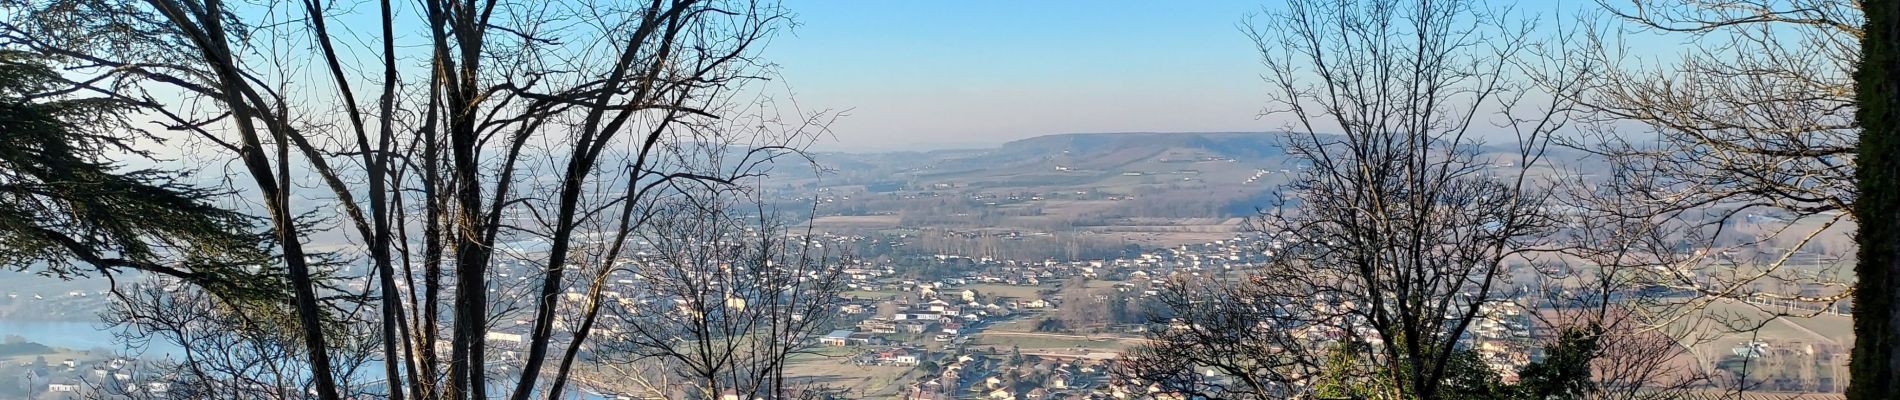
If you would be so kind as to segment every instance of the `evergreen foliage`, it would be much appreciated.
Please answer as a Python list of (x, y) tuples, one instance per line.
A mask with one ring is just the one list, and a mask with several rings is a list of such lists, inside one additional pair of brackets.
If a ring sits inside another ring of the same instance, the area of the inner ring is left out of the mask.
[(1900, 17), (1900, 2), (1869, 0), (1861, 3), (1865, 16), (1862, 63), (1856, 76), (1859, 105), (1857, 117), (1862, 129), (1857, 155), (1860, 166), (1856, 171), (1860, 198), (1855, 204), (1855, 213), (1859, 216), (1857, 280), (1854, 301), (1855, 345), (1851, 359), (1847, 398), (1857, 400), (1892, 399), (1900, 396), (1900, 359), (1894, 348), (1900, 345), (1900, 309), (1895, 308), (1900, 292), (1900, 226), (1900, 154), (1895, 154), (1900, 144), (1900, 132), (1896, 132), (1900, 116), (1895, 114), (1895, 96), (1900, 94), (1900, 83), (1896, 82), (1893, 70), (1899, 66), (1900, 25), (1893, 20)]
[(81, 98), (55, 88), (70, 87), (57, 72), (33, 54), (16, 51), (0, 51), (0, 266), (62, 278), (111, 275), (129, 268), (178, 278), (229, 299), (265, 300), (283, 296), (282, 280), (268, 271), (269, 254), (263, 247), (267, 237), (256, 231), (254, 218), (211, 202), (220, 193), (189, 184), (184, 173), (154, 168), (130, 168), (114, 160), (114, 156), (152, 157), (132, 144), (138, 140), (155, 140), (129, 125), (123, 116), (135, 110), (135, 104), (114, 98)]

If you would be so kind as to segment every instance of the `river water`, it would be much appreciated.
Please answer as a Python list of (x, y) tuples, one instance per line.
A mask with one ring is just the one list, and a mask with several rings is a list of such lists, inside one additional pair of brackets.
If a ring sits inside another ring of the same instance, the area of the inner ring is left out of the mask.
[[(83, 351), (103, 348), (123, 353), (128, 350), (124, 344), (115, 342), (114, 335), (107, 325), (99, 322), (71, 321), (36, 321), (0, 320), (0, 337), (15, 335), (23, 337), (28, 341), (42, 344), (53, 347), (60, 347)], [(175, 353), (176, 347), (166, 343), (150, 343), (144, 355), (150, 358), (156, 358)]]

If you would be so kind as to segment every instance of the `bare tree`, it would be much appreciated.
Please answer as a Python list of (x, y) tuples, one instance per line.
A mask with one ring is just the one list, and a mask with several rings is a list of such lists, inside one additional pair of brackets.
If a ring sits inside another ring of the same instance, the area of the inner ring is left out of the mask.
[[(1250, 345), (1266, 351), (1237, 372), (1220, 371), (1241, 383), (1262, 375), (1281, 380), (1276, 385), (1256, 384), (1242, 398), (1275, 397), (1312, 393), (1328, 358), (1342, 353), (1313, 350), (1350, 349), (1346, 362), (1366, 364), (1372, 386), (1364, 395), (1385, 398), (1441, 398), (1466, 389), (1451, 381), (1468, 368), (1460, 359), (1460, 344), (1475, 323), (1493, 317), (1494, 305), (1515, 302), (1509, 272), (1549, 246), (1558, 225), (1550, 210), (1545, 154), (1552, 134), (1569, 124), (1566, 101), (1540, 102), (1553, 91), (1576, 90), (1572, 85), (1537, 85), (1529, 75), (1575, 84), (1583, 64), (1524, 62), (1538, 52), (1561, 52), (1564, 42), (1539, 42), (1532, 23), (1513, 11), (1460, 0), (1408, 2), (1369, 0), (1361, 1), (1294, 1), (1266, 12), (1267, 20), (1251, 32), (1261, 52), (1272, 99), (1268, 114), (1291, 120), (1284, 146), (1301, 170), (1280, 190), (1281, 200), (1252, 226), (1271, 244), (1269, 263), (1227, 283), (1248, 287), (1215, 291), (1236, 298), (1208, 304), (1233, 304), (1241, 310), (1209, 316), (1235, 316), (1239, 323), (1186, 318), (1155, 337), (1166, 348), (1171, 331), (1256, 326), (1272, 340)], [(1515, 140), (1504, 146), (1486, 147), (1478, 138), (1499, 133)], [(1206, 305), (1181, 302), (1193, 306), (1171, 310), (1190, 317)], [(1277, 367), (1293, 367), (1297, 373), (1260, 374)]]
[[(1620, 260), (1603, 261), (1670, 272), (1651, 277), (1656, 284), (1690, 293), (1648, 309), (1659, 324), (1706, 316), (1707, 305), (1717, 302), (1741, 302), (1778, 316), (1806, 316), (1838, 311), (1837, 304), (1853, 295), (1845, 268), (1854, 221), (1856, 150), (1860, 128), (1853, 118), (1856, 105), (1852, 72), (1860, 59), (1861, 15), (1857, 2), (1828, 0), (1739, 0), (1693, 1), (1635, 0), (1600, 2), (1613, 19), (1587, 32), (1591, 45), (1572, 54), (1580, 61), (1604, 67), (1576, 95), (1575, 101), (1590, 123), (1576, 135), (1563, 138), (1564, 144), (1605, 158), (1608, 170), (1594, 184), (1607, 199), (1584, 203), (1591, 213), (1655, 226), (1635, 235), (1651, 242)], [(1664, 61), (1628, 47), (1630, 41), (1695, 39), (1699, 43)]]
[[(73, 91), (94, 91), (129, 104), (161, 104), (147, 92), (128, 92), (124, 86), (131, 79), (165, 82), (183, 94), (176, 98), (184, 103), (215, 104), (221, 112), (201, 120), (166, 112), (178, 128), (197, 131), (230, 152), (252, 179), (257, 196), (262, 198), (293, 292), (317, 392), (326, 400), (338, 398), (321, 324), (321, 314), (302, 233), (290, 200), (289, 142), (296, 129), (280, 87), (256, 84), (261, 71), (245, 69), (250, 63), (241, 63), (245, 27), (217, 1), (200, 4), (179, 2), (53, 4), (46, 7), (11, 3), (18, 17), (7, 24), (9, 45), (58, 56), (68, 67), (91, 68), (105, 76), (73, 80)], [(230, 136), (215, 137), (209, 124), (227, 120)], [(263, 71), (284, 71), (283, 59), (260, 61)], [(95, 35), (103, 32), (81, 32), (74, 29), (101, 28), (120, 35)], [(139, 58), (131, 61), (114, 59), (111, 54)], [(188, 66), (168, 62), (189, 60)]]
[[(1624, 277), (1659, 290), (1633, 309), (1653, 331), (1692, 326), (1711, 332), (1680, 332), (1684, 342), (1694, 343), (1719, 333), (1753, 331), (1777, 318), (1840, 313), (1855, 295), (1851, 239), (1858, 224), (1856, 179), (1860, 136), (1854, 73), (1862, 59), (1863, 15), (1860, 2), (1840, 0), (1630, 0), (1598, 2), (1611, 18), (1588, 32), (1589, 47), (1574, 54), (1583, 62), (1605, 67), (1575, 94), (1579, 110), (1591, 122), (1575, 136), (1563, 138), (1564, 144), (1602, 157), (1608, 164), (1601, 176), (1576, 182), (1597, 194), (1595, 199), (1579, 196), (1582, 213), (1596, 225), (1622, 231), (1584, 242), (1592, 262), (1625, 269)], [(1660, 40), (1696, 40), (1698, 45), (1657, 57), (1628, 43)], [(1758, 312), (1735, 313), (1716, 310), (1718, 304), (1746, 305)]]
[(1712, 339), (1703, 324), (1745, 323), (1723, 319), (1718, 315), (1671, 321), (1654, 310), (1669, 308), (1678, 301), (1678, 291), (1665, 284), (1683, 271), (1658, 267), (1679, 242), (1677, 232), (1650, 221), (1631, 218), (1609, 210), (1626, 209), (1626, 204), (1641, 202), (1642, 194), (1627, 193), (1631, 186), (1615, 182), (1632, 176), (1612, 173), (1608, 179), (1573, 173), (1557, 182), (1557, 196), (1565, 206), (1558, 216), (1564, 226), (1549, 252), (1535, 264), (1534, 286), (1539, 293), (1529, 301), (1538, 328), (1555, 332), (1580, 329), (1596, 332), (1597, 348), (1590, 364), (1595, 388), (1594, 398), (1614, 399), (1679, 398), (1688, 390), (1702, 388), (1712, 383), (1706, 366), (1677, 367), (1693, 356), (1685, 349)]
[[(152, 365), (138, 366), (148, 378), (137, 381), (95, 382), (103, 393), (143, 399), (219, 398), (306, 399), (316, 386), (303, 354), (309, 351), (298, 340), (296, 311), (287, 304), (238, 304), (215, 297), (197, 287), (170, 277), (139, 282), (114, 289), (116, 301), (102, 316), (106, 322), (126, 328), (117, 335), (136, 348), (178, 348), (180, 352)], [(377, 355), (374, 325), (366, 323), (336, 323), (325, 326), (332, 341), (325, 347), (337, 356), (343, 396), (382, 395), (395, 386), (377, 389), (369, 382), (351, 382), (357, 371), (370, 368)]]
[[(249, 184), (232, 184), (244, 211), (269, 215), (276, 254), (295, 299), (306, 358), (318, 398), (337, 399), (340, 391), (326, 345), (324, 297), (338, 295), (316, 279), (308, 247), (322, 240), (348, 239), (366, 266), (378, 312), (351, 315), (376, 320), (383, 373), (392, 398), (489, 398), (491, 387), (505, 388), (515, 400), (542, 394), (558, 397), (601, 304), (598, 283), (583, 291), (581, 322), (568, 332), (555, 331), (566, 288), (601, 281), (622, 246), (602, 246), (584, 280), (569, 279), (578, 241), (623, 237), (647, 220), (634, 205), (670, 195), (677, 184), (731, 185), (752, 168), (702, 169), (686, 142), (742, 147), (753, 157), (721, 165), (761, 164), (806, 144), (824, 125), (826, 114), (794, 110), (753, 84), (771, 77), (771, 67), (757, 59), (760, 45), (788, 23), (785, 10), (769, 1), (658, 1), (618, 4), (474, 1), (376, 2), (275, 1), (236, 3), (184, 0), (4, 1), (0, 44), (47, 56), (63, 69), (64, 91), (94, 94), (130, 105), (191, 145), (188, 153), (215, 166), (234, 159), (226, 176), (249, 176)], [(496, 320), (517, 318), (514, 299), (489, 294), (517, 283), (492, 279), (502, 274), (531, 276), (528, 346), (519, 375), (500, 382), (488, 376), (486, 334)], [(506, 250), (511, 243), (539, 240), (548, 246), (521, 251)], [(374, 20), (374, 30), (341, 23), (346, 20)], [(446, 359), (435, 353), (444, 335), (450, 349)], [(558, 360), (551, 375), (542, 370), (549, 357)], [(743, 120), (753, 125), (715, 125), (711, 122)]]
[(596, 353), (613, 363), (654, 365), (675, 375), (689, 388), (664, 388), (654, 395), (716, 398), (728, 392), (746, 397), (783, 398), (797, 392), (785, 379), (789, 358), (808, 349), (822, 330), (829, 329), (845, 284), (834, 252), (808, 233), (784, 229), (775, 216), (744, 191), (728, 188), (708, 188), (693, 195), (654, 205), (656, 218), (637, 234), (640, 256), (629, 261), (620, 274), (644, 290), (610, 305), (617, 320)]
[[(1536, 47), (1529, 26), (1506, 10), (1492, 10), (1466, 1), (1364, 2), (1293, 2), (1268, 30), (1256, 34), (1278, 109), (1296, 122), (1285, 147), (1307, 168), (1282, 191), (1298, 201), (1297, 209), (1281, 206), (1260, 218), (1258, 229), (1285, 245), (1256, 280), (1284, 301), (1325, 298), (1343, 306), (1338, 311), (1293, 316), (1301, 325), (1334, 327), (1349, 342), (1373, 344), (1378, 374), (1392, 384), (1384, 395), (1435, 398), (1443, 389), (1450, 359), (1469, 326), (1486, 317), (1484, 304), (1506, 298), (1507, 264), (1542, 246), (1553, 227), (1535, 168), (1541, 167), (1551, 133), (1568, 123), (1563, 104), (1536, 105), (1525, 100), (1541, 89), (1513, 79), (1522, 65), (1516, 60)], [(1516, 139), (1496, 154), (1485, 154), (1476, 138), (1485, 125), (1500, 126)], [(1339, 136), (1320, 134), (1327, 128), (1339, 128)], [(1577, 76), (1574, 72), (1556, 71), (1550, 76)]]
[[(1126, 383), (1153, 383), (1173, 392), (1195, 397), (1233, 399), (1250, 398), (1289, 398), (1306, 392), (1311, 381), (1319, 377), (1324, 359), (1315, 353), (1324, 353), (1325, 344), (1315, 340), (1299, 327), (1276, 324), (1284, 314), (1326, 312), (1316, 307), (1303, 307), (1300, 302), (1272, 300), (1263, 296), (1252, 283), (1190, 276), (1175, 276), (1161, 283), (1162, 293), (1157, 299), (1161, 309), (1154, 317), (1158, 324), (1147, 333), (1148, 344), (1134, 347), (1116, 361), (1111, 372)], [(1204, 371), (1215, 371), (1218, 375), (1210, 376)]]

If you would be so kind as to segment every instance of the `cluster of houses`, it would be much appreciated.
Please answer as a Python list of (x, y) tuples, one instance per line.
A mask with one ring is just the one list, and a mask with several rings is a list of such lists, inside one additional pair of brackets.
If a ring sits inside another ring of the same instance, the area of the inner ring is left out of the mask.
[(943, 358), (939, 367), (906, 386), (902, 396), (909, 399), (928, 400), (973, 398), (996, 400), (1084, 399), (1101, 397), (1110, 379), (1104, 362), (1084, 359), (1068, 359), (972, 352), (955, 354)]
[[(1056, 288), (1077, 278), (1108, 282), (1127, 299), (1136, 300), (1161, 294), (1154, 280), (1177, 274), (1204, 274), (1246, 270), (1266, 262), (1274, 248), (1260, 237), (1238, 237), (1228, 240), (1147, 250), (1119, 258), (1102, 260), (1042, 261), (1003, 260), (942, 254), (902, 262), (921, 263), (937, 277), (926, 279), (910, 274), (900, 275), (891, 261), (855, 260), (839, 267), (845, 287), (857, 293), (883, 293), (877, 298), (845, 296), (838, 307), (841, 325), (809, 340), (819, 347), (855, 347), (848, 363), (930, 369), (908, 384), (904, 396), (917, 399), (962, 398), (979, 397), (993, 399), (1140, 398), (1167, 397), (1151, 384), (1112, 381), (1107, 376), (1103, 359), (1044, 354), (1029, 360), (985, 354), (967, 344), (998, 322), (1024, 317), (1055, 315), (1065, 303)], [(1479, 352), (1497, 371), (1513, 371), (1529, 361), (1523, 309), (1487, 309), (1486, 314), (1499, 316), (1474, 323), (1468, 345)], [(507, 358), (510, 344), (519, 345), (526, 341), (526, 320), (490, 330), (486, 336)], [(636, 282), (621, 280), (610, 283), (603, 292), (609, 301), (666, 301), (634, 297)], [(865, 237), (821, 234), (820, 240), (827, 245), (848, 248)], [(982, 292), (1000, 286), (1018, 286), (1035, 289), (1008, 290), (1015, 295)], [(1346, 336), (1314, 327), (1314, 340)], [(613, 318), (604, 318), (599, 329), (613, 329)]]
[(1464, 341), (1492, 370), (1498, 372), (1504, 380), (1516, 381), (1519, 370), (1529, 364), (1541, 349), (1531, 341), (1531, 317), (1524, 307), (1513, 301), (1490, 301), (1480, 305), (1480, 313), (1483, 317), (1472, 322)]
[[(1064, 364), (1060, 378), (1048, 377), (1032, 380), (1010, 379), (1016, 375), (986, 369), (985, 358), (965, 353), (957, 346), (997, 321), (1026, 313), (1055, 312), (1064, 304), (1060, 296), (1051, 295), (1056, 284), (1076, 278), (1114, 281), (1113, 287), (1133, 300), (1160, 294), (1153, 280), (1176, 274), (1206, 274), (1249, 269), (1267, 261), (1276, 247), (1260, 237), (1239, 237), (1230, 240), (1149, 250), (1118, 259), (1069, 261), (1028, 261), (975, 258), (944, 254), (931, 257), (940, 264), (960, 266), (958, 277), (923, 281), (893, 277), (892, 268), (864, 265), (846, 272), (856, 290), (898, 292), (903, 294), (881, 303), (858, 300), (843, 306), (844, 314), (862, 318), (853, 327), (835, 330), (818, 340), (824, 346), (890, 346), (858, 360), (874, 365), (914, 365), (914, 360), (943, 362), (942, 373), (923, 377), (910, 384), (906, 397), (918, 399), (960, 398), (1019, 399), (1119, 398), (1165, 398), (1169, 395), (1152, 383), (1113, 381), (1096, 368)], [(1484, 318), (1475, 322), (1461, 345), (1477, 352), (1487, 364), (1507, 377), (1535, 358), (1528, 311), (1507, 300), (1484, 305)], [(1041, 296), (1013, 298), (979, 293), (971, 285), (1038, 286)], [(1321, 341), (1346, 337), (1348, 332), (1327, 332), (1342, 328), (1315, 326), (1306, 332), (1309, 339)], [(922, 350), (924, 344), (905, 340), (951, 342), (935, 353)], [(1329, 306), (1351, 307), (1350, 301)], [(1361, 332), (1355, 337), (1370, 337), (1372, 332)]]
[[(1144, 387), (1127, 388), (1111, 384), (1104, 357), (1055, 354), (1008, 358), (986, 353), (965, 344), (997, 322), (1027, 315), (1047, 315), (1059, 311), (1065, 302), (1055, 291), (1058, 284), (1078, 278), (1114, 281), (1113, 287), (1133, 299), (1160, 294), (1150, 280), (1175, 273), (1246, 268), (1260, 261), (1257, 244), (1238, 239), (1152, 250), (1124, 258), (1108, 260), (1059, 261), (1002, 260), (941, 254), (925, 260), (956, 271), (955, 276), (928, 280), (899, 278), (890, 266), (860, 265), (844, 271), (853, 290), (893, 292), (898, 294), (884, 299), (850, 299), (839, 311), (857, 323), (830, 332), (816, 339), (820, 346), (861, 346), (867, 349), (849, 361), (862, 365), (913, 366), (930, 369), (906, 386), (904, 397), (917, 399), (985, 398), (998, 400), (1029, 399), (1112, 398), (1116, 392), (1127, 396), (1146, 392)], [(1017, 297), (981, 292), (980, 287), (1027, 286), (1036, 290), (1016, 290)]]
[(113, 357), (99, 360), (82, 360), (69, 358), (55, 363), (36, 361), (23, 363), (17, 366), (20, 370), (16, 383), (20, 393), (36, 398), (75, 399), (86, 398), (125, 398), (132, 397), (165, 398), (170, 390), (170, 384), (148, 372), (142, 372), (140, 360), (126, 357)]

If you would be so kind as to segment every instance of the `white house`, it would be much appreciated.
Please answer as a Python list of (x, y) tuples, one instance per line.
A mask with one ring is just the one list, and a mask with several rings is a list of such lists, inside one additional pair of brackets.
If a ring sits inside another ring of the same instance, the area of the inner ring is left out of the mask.
[(485, 336), (486, 340), (490, 341), (520, 344), (524, 342), (523, 334), (512, 333), (493, 331), (488, 331)]
[(79, 383), (66, 379), (60, 378), (62, 379), (56, 379), (49, 383), (47, 391), (51, 392), (79, 392), (81, 387)]

